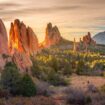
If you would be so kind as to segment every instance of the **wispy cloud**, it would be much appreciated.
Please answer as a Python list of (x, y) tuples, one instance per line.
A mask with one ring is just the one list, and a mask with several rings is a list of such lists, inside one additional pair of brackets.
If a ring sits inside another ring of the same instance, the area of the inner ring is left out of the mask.
[(15, 7), (16, 8), (20, 6), (20, 4), (16, 3), (11, 3), (8, 2), (4, 3), (0, 3), (0, 11), (13, 7)]
[[(1, 15), (4, 14), (14, 14), (21, 13), (19, 14), (24, 13), (32, 13), (41, 12), (41, 13), (45, 12), (49, 13), (47, 12), (54, 12), (65, 11), (74, 10), (82, 8), (82, 7), (78, 5), (73, 5), (75, 6), (59, 6), (45, 7), (40, 8), (42, 7), (39, 8), (38, 6), (38, 8), (34, 7), (29, 8), (31, 7), (20, 8), (16, 10), (13, 9), (9, 10), (9, 9), (5, 11), (6, 8), (11, 7), (9, 6), (5, 7), (4, 9), (3, 7), (0, 13)], [(20, 5), (15, 5), (18, 6)], [(15, 6), (14, 4), (13, 6)], [(5, 4), (5, 6), (6, 6), (6, 5)]]
[[(16, 18), (20, 18), (27, 23), (27, 24), (33, 26), (31, 27), (35, 27), (36, 31), (37, 29), (39, 30), (39, 24), (40, 26), (40, 27), (45, 28), (46, 22), (47, 24), (50, 20), (51, 21), (55, 24), (57, 24), (60, 28), (61, 33), (65, 36), (66, 33), (69, 40), (70, 36), (69, 33), (73, 33), (80, 34), (87, 32), (85, 31), (89, 31), (93, 32), (93, 34), (99, 31), (104, 31), (105, 29), (105, 13), (104, 15), (105, 9), (105, 0), (15, 0), (17, 1), (11, 0), (0, 0), (0, 18), (2, 18), (3, 19), (5, 23), (13, 21)], [(38, 31), (38, 35), (40, 33), (40, 35), (44, 36), (44, 31), (41, 31), (45, 29), (40, 29), (40, 32)], [(44, 23), (44, 27), (43, 25)]]

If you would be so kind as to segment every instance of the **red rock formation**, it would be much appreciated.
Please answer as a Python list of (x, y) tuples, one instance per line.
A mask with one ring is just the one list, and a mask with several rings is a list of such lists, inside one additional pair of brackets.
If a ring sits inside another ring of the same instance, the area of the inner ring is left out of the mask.
[(14, 49), (16, 49), (20, 52), (23, 52), (29, 55), (29, 54), (33, 54), (33, 53), (37, 52), (38, 48), (38, 40), (32, 29), (29, 27), (27, 28), (25, 24), (22, 22), (21, 22), (17, 19), (13, 22), (15, 23), (11, 23), (11, 26), (9, 38), (9, 46), (10, 52), (14, 51)]
[(21, 73), (28, 72), (29, 72), (28, 69), (29, 71), (32, 65), (32, 61), (30, 60), (29, 56), (27, 56), (24, 52), (22, 53), (18, 51), (15, 49), (14, 51), (13, 58), (13, 62), (15, 62), (15, 63), (19, 69)]
[(89, 31), (88, 34), (84, 36), (83, 37), (82, 41), (80, 38), (80, 42), (78, 48), (79, 49), (81, 49), (82, 46), (82, 50), (83, 49), (87, 52), (89, 49), (88, 50), (89, 46), (95, 46), (96, 44), (96, 43), (91, 37), (91, 33)]
[(9, 48), (10, 52), (13, 57), (13, 61), (15, 62), (17, 66), (20, 70), (22, 72), (26, 72), (24, 71), (29, 70), (32, 65), (32, 61), (30, 60), (30, 56), (28, 55), (32, 55), (35, 54), (38, 50), (38, 40), (32, 29), (30, 27), (26, 27), (26, 25), (22, 22), (21, 22), (17, 19), (13, 22), (15, 23), (11, 23), (10, 33), (9, 38)]
[(95, 45), (96, 44), (94, 40), (91, 38), (91, 33), (89, 31), (88, 34), (83, 37), (83, 43), (88, 45), (93, 44)]
[(1, 19), (0, 20), (0, 70), (3, 70), (6, 63), (7, 62), (9, 61), (9, 57), (6, 57), (9, 55), (8, 48), (8, 39), (6, 29)]
[(48, 47), (55, 44), (59, 43), (59, 42), (62, 38), (60, 33), (57, 27), (57, 26), (52, 27), (52, 24), (50, 22), (47, 26), (46, 30), (46, 34), (44, 42), (45, 46)]
[(28, 41), (29, 51), (31, 54), (33, 53), (37, 53), (36, 52), (38, 49), (38, 45), (39, 47), (38, 42), (38, 40), (32, 29), (29, 27), (28, 26), (27, 31)]
[(8, 41), (6, 29), (1, 19), (0, 20), (0, 54), (8, 54)]

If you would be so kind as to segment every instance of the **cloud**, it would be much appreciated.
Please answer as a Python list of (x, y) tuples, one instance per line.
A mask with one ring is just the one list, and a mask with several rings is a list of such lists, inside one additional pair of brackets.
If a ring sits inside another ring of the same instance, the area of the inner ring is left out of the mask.
[[(17, 13), (15, 14), (20, 13), (26, 13), (31, 12), (29, 13), (34, 12), (42, 12), (40, 13), (45, 12), (51, 12), (55, 11), (53, 12), (60, 11), (66, 10), (66, 11), (78, 9), (83, 7), (79, 6), (80, 5), (74, 5), (72, 6), (58, 6), (46, 7), (40, 8), (42, 7), (38, 8), (32, 7), (25, 8), (27, 7), (23, 8), (20, 8), (19, 10), (17, 7), (17, 10), (12, 9), (14, 10), (9, 10), (5, 11), (5, 7), (3, 11), (3, 8), (0, 13), (1, 14), (5, 13), (4, 14), (14, 13), (12, 14)], [(7, 7), (6, 6), (6, 8), (7, 8)]]
[(10, 3), (6, 2), (8, 3), (0, 3), (0, 10), (6, 9), (7, 7), (7, 9), (13, 7), (15, 7), (16, 8), (20, 6), (20, 4), (14, 3)]
[[(96, 32), (105, 30), (105, 13), (104, 15), (105, 9), (105, 0), (16, 0), (18, 1), (10, 0), (0, 0), (0, 19), (1, 17), (4, 21), (5, 22), (10, 22), (14, 20), (16, 18), (20, 18), (27, 23), (33, 27), (39, 29), (39, 25), (41, 27), (45, 27), (41, 25), (44, 24), (44, 25), (50, 21), (51, 21), (59, 26), (60, 26), (61, 33), (64, 34), (74, 33), (78, 34), (83, 33), (89, 30), (90, 31), (95, 33)], [(37, 33), (42, 35), (42, 32), (44, 35), (44, 32), (41, 31)], [(43, 30), (45, 29), (41, 29), (39, 30)]]
[[(37, 7), (38, 8), (34, 7), (23, 7), (22, 5), (11, 3), (3, 3), (5, 4), (0, 4), (3, 8), (0, 10), (0, 14), (2, 17), (1, 18), (6, 21), (7, 21), (17, 16), (23, 16), (24, 17), (26, 15), (30, 16), (34, 14), (40, 14), (38, 13), (42, 14), (46, 14), (57, 13), (64, 11), (69, 11), (76, 10), (82, 8), (84, 8), (78, 5), (66, 6), (59, 6), (45, 7), (39, 7), (41, 8)], [(8, 8), (13, 7), (15, 6), (17, 9), (12, 8), (10, 9)], [(12, 16), (13, 17), (10, 16), (11, 14)]]

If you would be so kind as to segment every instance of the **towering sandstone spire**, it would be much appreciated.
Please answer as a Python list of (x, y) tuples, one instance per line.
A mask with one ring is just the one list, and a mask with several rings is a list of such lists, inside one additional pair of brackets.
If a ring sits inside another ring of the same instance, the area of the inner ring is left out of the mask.
[(59, 42), (62, 38), (57, 26), (54, 26), (54, 28), (50, 22), (49, 24), (47, 24), (46, 32), (45, 41), (44, 40), (45, 46), (47, 46), (48, 47), (55, 44), (59, 43)]
[(9, 38), (9, 48), (11, 53), (14, 49), (16, 49), (20, 52), (23, 52), (29, 55), (29, 54), (33, 54), (37, 52), (38, 48), (38, 40), (35, 34), (31, 28), (29, 27), (27, 28), (25, 24), (22, 22), (21, 22), (17, 19), (13, 22), (15, 23), (11, 23), (10, 33)]
[(0, 54), (7, 54), (8, 52), (8, 41), (6, 29), (1, 19), (0, 20)]
[(19, 21), (21, 20), (16, 19), (13, 24), (12, 22), (11, 25), (9, 37), (9, 48), (11, 55), (12, 53), (13, 59), (13, 60), (21, 71), (22, 72), (23, 72), (27, 70), (29, 70), (32, 65), (32, 61), (30, 59), (30, 55), (31, 55), (35, 54), (38, 50), (38, 41), (37, 37), (33, 31), (30, 27), (26, 27), (26, 25), (22, 22)]

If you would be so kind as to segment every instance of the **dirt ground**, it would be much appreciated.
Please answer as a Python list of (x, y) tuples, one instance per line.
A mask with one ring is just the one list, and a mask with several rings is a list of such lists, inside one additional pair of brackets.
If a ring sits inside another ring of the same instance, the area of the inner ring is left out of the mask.
[[(105, 104), (101, 104), (104, 99), (103, 99), (105, 95), (104, 93), (104, 96), (102, 96), (99, 91), (95, 92), (97, 90), (95, 89), (100, 89), (102, 85), (103, 86), (105, 83), (105, 79), (104, 77), (92, 76), (82, 76), (72, 75), (70, 78), (70, 85), (68, 86), (63, 86), (65, 87), (61, 86), (55, 87), (52, 86), (48, 89), (51, 90), (52, 94), (52, 96), (54, 99), (59, 101), (60, 105), (66, 105), (65, 101), (67, 97), (68, 94), (69, 96), (69, 92), (66, 96), (65, 91), (67, 91), (71, 88), (74, 89), (75, 92), (75, 89), (80, 90), (86, 94), (86, 95), (90, 95), (92, 99), (92, 103), (88, 105), (105, 105)], [(69, 105), (68, 103), (67, 105)]]
[(81, 89), (85, 91), (86, 91), (88, 86), (90, 85), (94, 85), (96, 88), (100, 88), (101, 86), (105, 84), (105, 78), (103, 77), (98, 76), (100, 77), (97, 76), (79, 76), (75, 75), (74, 77), (74, 74), (71, 78), (71, 85), (72, 87)]

